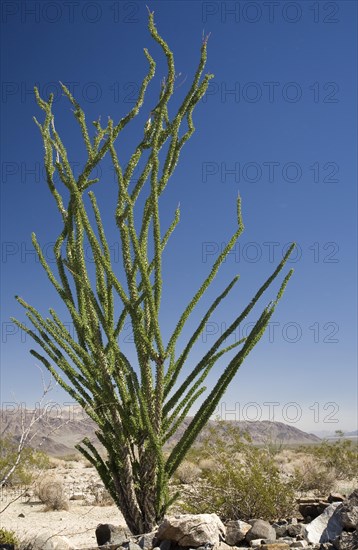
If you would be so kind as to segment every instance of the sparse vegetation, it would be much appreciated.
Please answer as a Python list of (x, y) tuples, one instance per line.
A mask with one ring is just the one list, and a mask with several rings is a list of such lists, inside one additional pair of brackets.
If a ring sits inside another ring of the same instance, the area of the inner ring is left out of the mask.
[(331, 442), (327, 440), (323, 440), (319, 445), (302, 447), (302, 451), (313, 456), (317, 460), (329, 471), (333, 471), (336, 479), (339, 480), (351, 480), (358, 477), (358, 445), (349, 439), (343, 439), (343, 432), (337, 432), (339, 439), (335, 441)]
[(183, 484), (190, 484), (196, 481), (200, 475), (201, 471), (200, 467), (191, 462), (186, 460), (180, 465), (175, 474), (174, 479)]
[[(50, 459), (44, 452), (35, 450), (29, 447), (24, 447), (22, 451), (16, 468), (7, 480), (7, 485), (17, 485), (21, 484), (26, 485), (30, 484), (34, 478), (35, 474), (42, 470), (50, 468)], [(17, 459), (18, 455), (18, 444), (10, 435), (0, 439), (0, 480), (5, 476)]]
[(4, 528), (0, 528), (0, 544), (7, 544), (18, 545), (19, 543), (18, 539), (14, 531), (5, 529)]
[(64, 491), (64, 488), (62, 482), (52, 477), (46, 477), (38, 483), (36, 491), (38, 497), (43, 504), (45, 504), (45, 511), (65, 510), (69, 510), (69, 503)]
[(66, 462), (81, 462), (82, 460), (82, 458), (80, 454), (78, 453), (72, 453), (74, 454), (70, 454), (62, 456), (61, 459)]
[(278, 465), (266, 450), (255, 447), (252, 443), (249, 436), (240, 432), (238, 428), (223, 422), (225, 429), (225, 437), (216, 427), (211, 428), (200, 449), (191, 452), (188, 457), (198, 462), (199, 456), (202, 469), (200, 479), (194, 487), (190, 487), (182, 500), (181, 506), (183, 511), (194, 513), (211, 513), (215, 511), (224, 521), (232, 519), (247, 520), (254, 517), (271, 520), (289, 516), (293, 512), (295, 504), (294, 480), (285, 480), (281, 475)]
[[(306, 447), (290, 445), (276, 454), (269, 445), (255, 445), (248, 436), (230, 422), (220, 422), (209, 429), (205, 438), (192, 449), (187, 458), (178, 469), (170, 487), (171, 495), (179, 491), (182, 497), (169, 510), (170, 515), (177, 513), (217, 513), (224, 522), (231, 519), (249, 520), (253, 517), (271, 520), (288, 518), (296, 515), (295, 502), (297, 497), (308, 497), (326, 498), (331, 491), (349, 495), (356, 486), (356, 480), (351, 478), (351, 463), (348, 472), (344, 473), (343, 466), (348, 462), (340, 459), (338, 463), (342, 468), (342, 480), (337, 480), (335, 472), (336, 461), (331, 465), (327, 460), (333, 453), (345, 453), (349, 448), (352, 453), (347, 455), (354, 463), (357, 449), (353, 443), (345, 444), (343, 440), (331, 443), (324, 442)], [(69, 502), (67, 496), (74, 495), (73, 501), (81, 501), (82, 505), (93, 507), (111, 506), (115, 504), (110, 494), (96, 475), (85, 468), (83, 463), (73, 462), (74, 470), (66, 474), (68, 463), (60, 458), (49, 460), (58, 471), (47, 473), (45, 478), (33, 485), (27, 496), (37, 495), (44, 506), (40, 508), (48, 514), (52, 511), (67, 510), (75, 511), (78, 504)], [(15, 535), (9, 531), (10, 535), (2, 532), (2, 536), (9, 545)], [(13, 529), (13, 523), (3, 523), (9, 529)], [(322, 452), (328, 448), (328, 455)], [(13, 495), (11, 487), (8, 495)], [(60, 476), (64, 476), (63, 484)], [(22, 512), (27, 515), (26, 508)]]
[(334, 487), (335, 481), (336, 479), (334, 470), (326, 467), (322, 462), (317, 460), (314, 456), (302, 454), (299, 465), (295, 467), (294, 473), (296, 490), (304, 494), (308, 492), (312, 492), (318, 496), (327, 496)]

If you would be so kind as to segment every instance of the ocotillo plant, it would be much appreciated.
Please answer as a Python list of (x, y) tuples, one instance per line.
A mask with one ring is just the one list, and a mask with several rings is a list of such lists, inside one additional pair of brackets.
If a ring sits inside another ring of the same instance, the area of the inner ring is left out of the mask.
[[(75, 334), (71, 334), (54, 309), (50, 309), (51, 317), (45, 318), (22, 298), (18, 298), (34, 328), (17, 321), (18, 325), (32, 337), (46, 354), (31, 349), (32, 355), (44, 364), (58, 382), (86, 411), (98, 426), (96, 435), (106, 450), (105, 459), (87, 438), (77, 447), (95, 467), (133, 533), (149, 532), (160, 521), (172, 500), (169, 494), (169, 481), (199, 433), (210, 417), (244, 359), (262, 336), (292, 273), (286, 274), (276, 298), (263, 309), (249, 335), (229, 346), (227, 341), (284, 267), (294, 245), (244, 309), (206, 352), (182, 384), (178, 378), (207, 322), (238, 280), (237, 275), (210, 306), (186, 344), (178, 352), (178, 340), (186, 323), (243, 230), (239, 197), (237, 201), (237, 229), (213, 265), (205, 280), (179, 316), (176, 326), (168, 341), (164, 342), (159, 321), (162, 291), (162, 255), (171, 234), (179, 222), (179, 208), (170, 226), (163, 232), (159, 214), (159, 200), (177, 164), (182, 147), (194, 132), (193, 110), (205, 93), (212, 74), (203, 75), (207, 53), (207, 38), (203, 40), (198, 68), (184, 100), (174, 116), (169, 116), (168, 103), (173, 94), (176, 76), (173, 54), (155, 27), (153, 13), (149, 13), (149, 30), (152, 37), (161, 47), (167, 61), (167, 76), (162, 82), (158, 100), (144, 129), (144, 134), (126, 164), (121, 166), (116, 148), (116, 138), (140, 111), (149, 83), (154, 77), (156, 65), (148, 50), (143, 50), (150, 66), (134, 106), (116, 125), (110, 118), (105, 128), (98, 119), (92, 138), (83, 110), (65, 85), (61, 88), (72, 105), (89, 156), (79, 177), (75, 177), (66, 150), (54, 124), (53, 97), (45, 101), (35, 89), (38, 106), (45, 112), (43, 123), (35, 121), (42, 134), (47, 181), (62, 219), (63, 227), (54, 245), (56, 269), (51, 269), (34, 234), (32, 241), (47, 276), (66, 306), (73, 322)], [(120, 237), (124, 276), (122, 281), (116, 276), (98, 204), (93, 191), (89, 191), (90, 207), (85, 204), (85, 192), (99, 182), (90, 175), (106, 154), (110, 156), (115, 172), (118, 191), (114, 216)], [(220, 357), (235, 349), (231, 359), (212, 390), (202, 402), (182, 436), (168, 456), (163, 453), (163, 446), (183, 422), (193, 405), (205, 390), (204, 381)], [(119, 336), (128, 320), (132, 327), (137, 361), (132, 365), (119, 344)], [(95, 268), (90, 270), (85, 255), (85, 246), (91, 246)], [(137, 217), (138, 198), (145, 198), (139, 223)], [(138, 180), (132, 183), (132, 177), (141, 160), (143, 164)], [(55, 181), (55, 172), (64, 186), (62, 194)]]

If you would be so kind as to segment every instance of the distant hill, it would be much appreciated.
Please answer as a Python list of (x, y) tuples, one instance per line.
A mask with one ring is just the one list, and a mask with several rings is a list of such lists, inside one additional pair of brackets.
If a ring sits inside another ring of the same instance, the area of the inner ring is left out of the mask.
[(358, 430), (347, 432), (343, 430), (343, 436), (339, 436), (335, 431), (322, 430), (324, 431), (314, 431), (313, 433), (322, 439), (332, 440), (336, 440), (341, 438), (342, 437), (344, 438), (342, 439), (350, 438), (354, 438), (358, 437)]
[[(231, 421), (233, 425), (237, 426), (242, 432), (247, 432), (251, 437), (254, 443), (260, 445), (270, 442), (278, 444), (301, 444), (318, 443), (321, 439), (315, 435), (307, 433), (292, 426), (280, 422), (262, 421)], [(172, 437), (169, 441), (172, 445), (179, 439), (190, 422), (191, 418), (187, 417), (180, 428)], [(197, 439), (198, 444), (202, 440), (206, 432), (205, 427)], [(210, 420), (208, 426), (217, 424), (216, 420)]]
[[(76, 453), (74, 446), (87, 436), (91, 439), (96, 439), (95, 433), (96, 427), (95, 423), (78, 407), (71, 409), (62, 408), (61, 411), (48, 409), (45, 415), (37, 421), (33, 428), (31, 433), (36, 433), (31, 442), (31, 447), (40, 449), (52, 456), (62, 456)], [(27, 426), (30, 421), (33, 413), (31, 410), (24, 410), (14, 412), (0, 411), (0, 438), (7, 434), (12, 434), (17, 441), (20, 437), (22, 429), (22, 419)], [(40, 415), (40, 410), (36, 412)]]
[[(37, 432), (31, 443), (32, 447), (41, 449), (52, 456), (64, 456), (75, 452), (74, 445), (78, 443), (86, 436), (98, 443), (95, 435), (96, 425), (80, 408), (76, 407), (75, 409), (61, 410), (61, 413), (50, 411), (36, 423), (34, 430)], [(294, 427), (280, 422), (260, 421), (232, 421), (241, 431), (249, 433), (255, 444), (264, 444), (270, 441), (276, 444), (303, 444), (318, 443), (321, 439), (313, 434), (309, 434)], [(25, 424), (30, 421), (32, 411), (7, 412), (3, 410), (0, 414), (0, 437), (11, 433), (17, 441), (21, 434), (22, 425), (21, 420), (21, 413), (25, 420)], [(188, 416), (181, 426), (168, 442), (170, 446), (174, 445), (179, 439), (192, 419)], [(197, 437), (198, 444), (207, 431), (205, 427), (203, 432)], [(212, 420), (207, 425), (215, 425), (218, 421)]]

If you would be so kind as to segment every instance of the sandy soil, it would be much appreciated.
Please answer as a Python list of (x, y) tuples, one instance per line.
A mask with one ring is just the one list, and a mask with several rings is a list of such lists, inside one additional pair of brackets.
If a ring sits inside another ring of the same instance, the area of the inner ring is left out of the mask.
[[(104, 488), (96, 470), (80, 461), (67, 462), (63, 460), (52, 459), (54, 468), (45, 474), (61, 480), (67, 497), (79, 499), (69, 501), (69, 511), (45, 511), (45, 505), (39, 502), (33, 487), (28, 496), (20, 496), (24, 492), (19, 489), (15, 490), (5, 489), (0, 494), (0, 527), (13, 530), (22, 544), (33, 541), (41, 535), (47, 535), (43, 540), (53, 536), (66, 537), (68, 544), (64, 540), (52, 546), (44, 545), (38, 540), (35, 546), (36, 550), (69, 550), (70, 547), (78, 549), (97, 547), (95, 529), (99, 523), (109, 523), (119, 526), (125, 526), (124, 518), (116, 506), (99, 506), (101, 492)], [(295, 452), (287, 450), (281, 453), (280, 460), (280, 466), (288, 474), (292, 473), (295, 467), (301, 459)], [(357, 485), (358, 480), (352, 480), (348, 482), (337, 482), (334, 490), (349, 495)]]
[[(95, 529), (99, 523), (110, 523), (116, 525), (126, 525), (123, 518), (116, 506), (102, 507), (84, 506), (75, 502), (71, 502), (69, 511), (59, 511), (45, 512), (43, 504), (29, 504), (19, 501), (14, 503), (5, 511), (0, 515), (0, 526), (9, 529), (13, 530), (21, 541), (30, 541), (36, 538), (40, 534), (44, 534), (50, 532), (54, 535), (64, 536), (69, 539), (71, 546), (78, 548), (85, 548), (97, 546), (95, 534)], [(2, 499), (2, 509), (10, 499)], [(22, 513), (26, 517), (17, 517)]]
[[(87, 497), (82, 500), (69, 500), (69, 511), (45, 511), (45, 505), (39, 502), (32, 491), (30, 491), (31, 497), (21, 496), (22, 490), (3, 489), (0, 495), (0, 527), (13, 530), (21, 542), (33, 541), (38, 535), (49, 533), (53, 535), (64, 536), (68, 539), (71, 546), (77, 548), (86, 548), (97, 546), (95, 530), (99, 523), (110, 523), (116, 525), (125, 525), (124, 518), (116, 506), (107, 506), (89, 505)], [(98, 487), (102, 484), (97, 474), (93, 468), (85, 468), (82, 463), (60, 464), (51, 474), (62, 480), (68, 497), (76, 493), (85, 497), (88, 495), (88, 488), (94, 484)], [(21, 513), (25, 517), (18, 517)], [(11, 502), (8, 508), (3, 509)]]

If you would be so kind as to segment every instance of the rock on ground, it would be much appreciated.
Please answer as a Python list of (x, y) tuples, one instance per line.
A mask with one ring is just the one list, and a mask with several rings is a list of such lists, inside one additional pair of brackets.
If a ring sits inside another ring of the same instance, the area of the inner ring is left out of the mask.
[(246, 535), (246, 540), (249, 542), (256, 539), (267, 539), (273, 541), (276, 539), (276, 533), (275, 529), (271, 526), (269, 522), (262, 520), (255, 520), (251, 528)]
[(40, 534), (33, 540), (31, 542), (31, 546), (33, 550), (72, 550), (73, 548), (70, 542), (66, 537), (53, 535), (52, 531), (48, 531)]
[(244, 540), (247, 533), (252, 527), (250, 524), (243, 521), (237, 520), (231, 520), (226, 525), (226, 540), (225, 538), (227, 544), (233, 546), (237, 545), (240, 542)]
[(355, 532), (343, 532), (340, 537), (337, 538), (334, 542), (334, 547), (338, 550), (358, 550), (358, 531), (353, 531)]
[(218, 516), (215, 514), (183, 514), (185, 515), (167, 517), (161, 524), (158, 529), (157, 536), (158, 541), (168, 539), (176, 542), (180, 546), (187, 546), (195, 548), (209, 543), (213, 545), (218, 545), (221, 539), (225, 538), (225, 527)]
[(358, 528), (358, 489), (356, 489), (341, 505), (336, 511), (340, 513), (343, 529), (349, 530)]
[(97, 527), (95, 532), (98, 546), (101, 546), (107, 544), (116, 544), (121, 545), (129, 540), (129, 538), (132, 534), (128, 529), (122, 526), (115, 526), (111, 524), (99, 524)]
[[(144, 534), (138, 539), (138, 543), (140, 547), (144, 550), (150, 550), (155, 546), (154, 542), (156, 537), (156, 532), (151, 532), (153, 533), (148, 533)], [(165, 550), (163, 545), (163, 548), (161, 544), (161, 550)]]
[(309, 543), (317, 544), (332, 541), (342, 533), (342, 522), (339, 514), (335, 514), (336, 508), (341, 505), (338, 501), (329, 505), (320, 516), (319, 516), (310, 523), (305, 526), (303, 535)]

